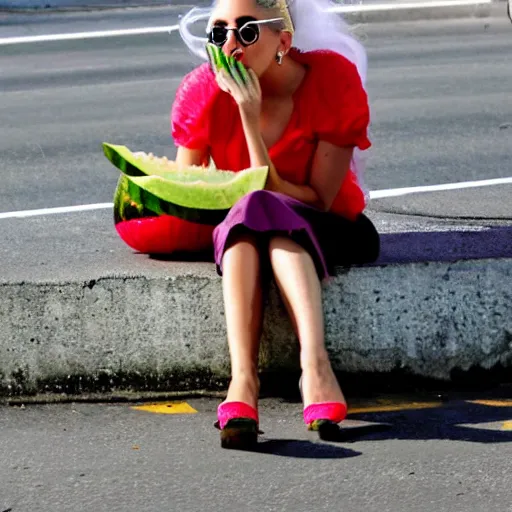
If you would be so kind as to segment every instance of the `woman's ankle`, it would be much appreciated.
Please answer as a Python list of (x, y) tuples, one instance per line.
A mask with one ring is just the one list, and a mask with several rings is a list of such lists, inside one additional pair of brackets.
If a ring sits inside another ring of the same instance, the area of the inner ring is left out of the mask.
[(301, 352), (300, 358), (300, 362), (301, 368), (303, 372), (314, 371), (324, 371), (329, 368), (331, 365), (329, 357), (327, 351), (317, 351), (313, 353), (307, 353)]
[(302, 379), (302, 388), (304, 407), (313, 403), (328, 402), (340, 402), (344, 403), (345, 399), (336, 376), (329, 361), (330, 360), (319, 359), (321, 360), (310, 361), (303, 366)]
[(257, 372), (236, 371), (232, 373), (231, 381), (229, 387), (226, 401), (232, 402), (237, 401), (244, 402), (256, 408), (259, 395), (260, 384)]

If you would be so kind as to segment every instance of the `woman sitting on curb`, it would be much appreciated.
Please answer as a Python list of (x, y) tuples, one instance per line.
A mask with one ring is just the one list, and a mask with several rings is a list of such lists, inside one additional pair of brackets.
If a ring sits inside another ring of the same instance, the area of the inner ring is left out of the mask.
[[(177, 161), (184, 165), (207, 165), (211, 157), (218, 168), (238, 171), (251, 166), (268, 166), (269, 174), (265, 190), (248, 194), (232, 208), (227, 217), (214, 231), (214, 252), (218, 273), (223, 276), (223, 290), (232, 377), (226, 399), (218, 408), (218, 427), (221, 431), (222, 446), (243, 447), (256, 441), (259, 425), (257, 406), (259, 393), (258, 356), (263, 313), (262, 287), (270, 276), (274, 277), (290, 316), (300, 343), (301, 384), (304, 406), (304, 421), (311, 430), (335, 426), (345, 418), (347, 409), (344, 397), (331, 366), (325, 346), (321, 286), (323, 280), (333, 274), (333, 266), (376, 261), (379, 250), (379, 237), (372, 223), (364, 214), (365, 196), (360, 184), (361, 164), (358, 152), (371, 146), (367, 134), (369, 115), (367, 96), (363, 86), (367, 56), (361, 46), (347, 34), (337, 15), (327, 13), (328, 0), (296, 0), (288, 7), (283, 0), (217, 0), (209, 14), (208, 39), (229, 55), (233, 55), (248, 68), (250, 79), (248, 85), (240, 85), (223, 72), (215, 73), (208, 64), (203, 64), (187, 75), (180, 84), (172, 110), (172, 135), (178, 148)], [(198, 19), (192, 12), (181, 21), (181, 35), (192, 50), (204, 57), (204, 43), (189, 32), (188, 25)]]

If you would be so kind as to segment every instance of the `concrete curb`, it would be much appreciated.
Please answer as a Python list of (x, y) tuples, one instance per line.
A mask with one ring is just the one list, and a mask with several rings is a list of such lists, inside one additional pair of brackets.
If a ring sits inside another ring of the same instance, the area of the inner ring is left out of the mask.
[[(116, 389), (181, 391), (213, 387), (228, 376), (229, 368), (222, 303), (221, 281), (210, 263), (197, 263), (172, 276), (168, 273), (132, 276), (100, 275), (89, 281), (0, 283), (2, 298), (0, 305), (0, 395), (6, 396), (71, 390), (75, 393)], [(336, 278), (326, 285), (324, 298), (327, 345), (336, 371), (380, 373), (400, 369), (414, 376), (445, 380), (456, 370), (512, 365), (512, 290), (512, 227), (488, 230), (438, 233), (406, 233), (382, 235), (384, 249), (376, 265), (340, 269)], [(271, 289), (265, 323), (261, 354), (261, 370), (268, 372), (298, 371), (298, 346), (275, 289)]]

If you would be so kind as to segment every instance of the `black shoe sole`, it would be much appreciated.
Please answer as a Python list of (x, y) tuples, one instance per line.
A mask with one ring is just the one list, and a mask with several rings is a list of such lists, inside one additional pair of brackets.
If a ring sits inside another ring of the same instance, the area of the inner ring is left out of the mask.
[(242, 450), (253, 449), (257, 444), (258, 433), (259, 431), (256, 421), (246, 418), (236, 418), (228, 421), (224, 428), (220, 431), (221, 447), (225, 449), (237, 449)]

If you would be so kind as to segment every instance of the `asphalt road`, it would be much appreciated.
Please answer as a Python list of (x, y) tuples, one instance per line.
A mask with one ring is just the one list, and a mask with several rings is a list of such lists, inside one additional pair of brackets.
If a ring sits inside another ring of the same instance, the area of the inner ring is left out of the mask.
[[(347, 396), (353, 408), (347, 428), (374, 423), (387, 427), (373, 433), (349, 432), (337, 443), (321, 442), (303, 428), (299, 403), (264, 399), (260, 413), (265, 434), (256, 453), (225, 452), (219, 448), (218, 433), (212, 427), (218, 400), (189, 400), (199, 414), (160, 415), (132, 409), (129, 405), (63, 405), (0, 407), (0, 512), (50, 511), (161, 511), (250, 510), (287, 511), (326, 510), (416, 512), (512, 511), (511, 470), (512, 408), (510, 389), (491, 390), (484, 396), (435, 396), (407, 397), (406, 404), (387, 411), (381, 397), (363, 403), (352, 395)], [(118, 172), (101, 155), (101, 141), (115, 142), (171, 157), (175, 154), (169, 134), (169, 111), (179, 78), (194, 65), (175, 34), (65, 42), (0, 46), (0, 178), (0, 212), (111, 201)], [(371, 189), (378, 189), (512, 176), (511, 26), (505, 18), (427, 23), (421, 22), (360, 27), (370, 55), (369, 87), (373, 108), (373, 152), (367, 179)], [(136, 265), (141, 258), (132, 255), (113, 233), (110, 211), (20, 219), (0, 220), (2, 278), (71, 278), (86, 267), (92, 278), (100, 272)], [(0, 37), (153, 25), (174, 25), (176, 10), (29, 16), (0, 14)], [(510, 218), (510, 186), (374, 201), (371, 208), (445, 216)], [(426, 409), (410, 409), (411, 400), (429, 402)], [(83, 269), (67, 264), (79, 252)], [(150, 274), (156, 263), (144, 259), (143, 271)], [(487, 398), (495, 402), (477, 403), (468, 399)]]
[[(255, 452), (226, 451), (219, 447), (219, 434), (213, 427), (218, 400), (199, 399), (186, 401), (198, 414), (159, 414), (133, 409), (130, 404), (104, 405), (72, 404), (0, 408), (0, 509), (15, 512), (68, 512), (72, 510), (103, 512), (226, 511), (244, 510), (282, 511), (447, 512), (512, 512), (510, 475), (512, 468), (512, 400), (497, 399), (506, 389), (490, 391), (494, 402), (474, 402), (475, 396), (420, 396), (413, 405), (410, 397), (402, 405), (399, 397), (364, 402), (352, 400), (352, 412), (346, 422), (344, 434), (338, 442), (324, 442), (304, 429), (300, 404), (281, 400), (263, 400), (260, 407), (261, 428), (265, 431)], [(180, 409), (162, 407), (169, 413)]]
[[(0, 57), (0, 117), (3, 125), (0, 140), (0, 174), (2, 178), (0, 212), (105, 202), (111, 201), (118, 172), (101, 154), (102, 141), (124, 144), (131, 148), (174, 157), (175, 151), (169, 132), (169, 113), (176, 88), (183, 74), (195, 65), (176, 32), (168, 34), (2, 46)], [(512, 56), (512, 27), (504, 14), (500, 17), (439, 22), (390, 23), (360, 26), (356, 29), (368, 48), (370, 67), (368, 86), (372, 105), (372, 149), (366, 181), (372, 190), (512, 176)], [(1, 37), (176, 24), (180, 8), (170, 9), (40, 15), (0, 14)], [(372, 209), (434, 216), (510, 218), (511, 185), (483, 189), (372, 201)]]

